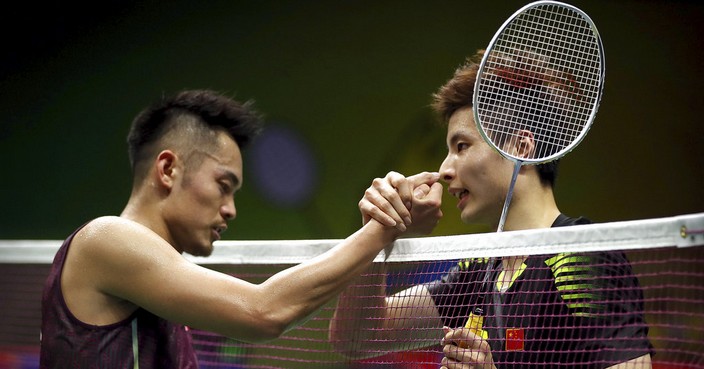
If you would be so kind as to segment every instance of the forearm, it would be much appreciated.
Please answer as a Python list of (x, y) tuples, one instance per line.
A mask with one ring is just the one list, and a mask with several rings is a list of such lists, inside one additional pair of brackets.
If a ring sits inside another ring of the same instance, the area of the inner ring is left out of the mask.
[(373, 343), (383, 331), (384, 325), (387, 320), (387, 312), (385, 291), (386, 287), (386, 271), (383, 265), (378, 266), (374, 265), (364, 274), (356, 279), (353, 284), (344, 290), (339, 296), (336, 309), (330, 323), (329, 330), (329, 339), (336, 351), (350, 357), (375, 356), (367, 354), (370, 348), (377, 346)]
[(374, 357), (389, 352), (410, 350), (436, 345), (442, 333), (442, 322), (437, 309), (427, 288), (423, 285), (412, 286), (391, 296), (385, 296), (385, 271), (375, 271), (367, 276), (341, 294), (335, 314), (330, 325), (330, 340), (336, 350), (349, 357), (356, 358)]
[(270, 307), (267, 312), (273, 314), (272, 319), (289, 328), (297, 325), (338, 294), (356, 277), (367, 268), (383, 248), (393, 242), (399, 232), (391, 228), (383, 227), (379, 223), (372, 221), (329, 251), (309, 261), (278, 273), (262, 284), (262, 292), (271, 297), (267, 302)]
[(606, 369), (652, 369), (652, 364), (650, 354), (646, 354), (637, 358), (621, 363), (611, 366)]

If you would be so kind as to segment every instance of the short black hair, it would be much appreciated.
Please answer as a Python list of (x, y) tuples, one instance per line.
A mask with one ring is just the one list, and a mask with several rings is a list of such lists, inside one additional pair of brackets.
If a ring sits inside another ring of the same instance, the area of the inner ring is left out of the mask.
[(150, 147), (181, 122), (190, 121), (195, 121), (211, 130), (224, 130), (233, 138), (240, 148), (244, 149), (261, 130), (262, 124), (262, 118), (253, 108), (253, 101), (241, 103), (223, 94), (210, 90), (185, 90), (168, 97), (163, 97), (140, 112), (133, 121), (127, 137), (129, 159), (134, 174), (139, 163), (148, 156)]

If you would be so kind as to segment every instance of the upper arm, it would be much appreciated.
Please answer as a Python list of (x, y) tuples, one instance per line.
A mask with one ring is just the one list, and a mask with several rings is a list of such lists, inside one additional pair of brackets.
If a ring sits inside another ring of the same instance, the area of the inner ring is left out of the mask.
[(426, 285), (417, 285), (387, 297), (387, 311), (383, 329), (388, 333), (384, 337), (407, 349), (426, 347), (439, 344), (442, 335), (442, 322), (437, 308)]
[(652, 363), (650, 354), (646, 354), (637, 358), (624, 362), (608, 367), (607, 369), (652, 369)]
[(123, 300), (148, 311), (167, 320), (228, 335), (234, 335), (243, 340), (256, 337), (259, 315), (256, 309), (261, 299), (257, 285), (201, 267), (187, 260), (168, 243), (147, 229), (128, 222), (113, 219), (100, 224), (89, 225), (78, 239), (79, 245), (74, 260), (85, 274), (97, 295), (104, 295), (116, 302)]

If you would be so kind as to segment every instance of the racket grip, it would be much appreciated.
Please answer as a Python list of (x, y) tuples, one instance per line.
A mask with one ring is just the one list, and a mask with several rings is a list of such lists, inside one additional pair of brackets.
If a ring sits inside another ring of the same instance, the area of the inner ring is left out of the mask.
[[(466, 324), (465, 323), (465, 328), (470, 330), (470, 331), (483, 339), (488, 339), (488, 334), (483, 328), (484, 319), (483, 312), (482, 308), (475, 308), (473, 312), (470, 314)], [(460, 340), (459, 346), (463, 348), (467, 348), (468, 346), (466, 342)]]

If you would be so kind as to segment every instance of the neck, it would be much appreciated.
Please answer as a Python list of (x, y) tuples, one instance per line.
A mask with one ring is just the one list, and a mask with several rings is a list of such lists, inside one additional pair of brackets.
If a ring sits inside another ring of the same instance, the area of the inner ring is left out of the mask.
[(539, 185), (535, 186), (522, 186), (519, 191), (515, 191), (513, 200), (509, 206), (508, 213), (504, 227), (504, 230), (508, 231), (534, 229), (546, 228), (550, 228), (560, 212), (555, 201), (553, 191), (551, 187), (546, 185)]
[[(504, 226), (504, 231), (509, 231), (550, 228), (560, 213), (561, 213), (556, 204), (552, 187), (548, 185), (543, 185), (536, 176), (524, 176), (518, 180), (511, 204), (509, 204), (508, 214)], [(501, 268), (504, 272), (502, 281), (507, 287), (510, 282), (514, 272), (519, 269), (522, 263), (526, 260), (527, 256), (511, 256), (502, 258)]]
[(160, 203), (142, 192), (134, 191), (120, 215), (121, 218), (127, 219), (140, 224), (148, 228), (168, 242), (173, 245), (172, 241), (163, 218), (161, 209), (162, 207)]

